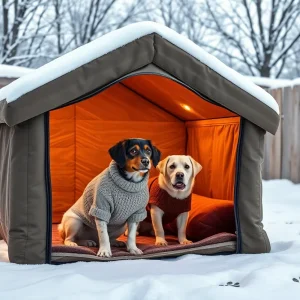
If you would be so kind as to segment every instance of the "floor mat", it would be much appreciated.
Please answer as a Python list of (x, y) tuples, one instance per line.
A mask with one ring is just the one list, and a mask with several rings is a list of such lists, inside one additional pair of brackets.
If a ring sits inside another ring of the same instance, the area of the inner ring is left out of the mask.
[[(147, 236), (137, 236), (137, 246), (143, 251), (144, 255), (172, 251), (188, 249), (197, 248), (210, 245), (223, 243), (228, 242), (236, 241), (236, 236), (233, 234), (223, 232), (204, 239), (200, 241), (187, 245), (180, 245), (177, 240), (176, 236), (166, 236), (166, 240), (168, 241), (168, 246), (154, 246), (155, 238)], [(59, 234), (57, 229), (57, 225), (53, 225), (52, 236), (52, 253), (71, 253), (92, 255), (96, 255), (98, 248), (92, 247), (85, 247), (81, 246), (75, 247), (65, 246), (61, 243), (63, 242)], [(112, 253), (113, 257), (135, 256), (129, 253), (128, 253), (125, 247), (123, 248), (112, 247)], [(119, 238), (119, 240), (126, 241), (126, 237), (124, 236)]]

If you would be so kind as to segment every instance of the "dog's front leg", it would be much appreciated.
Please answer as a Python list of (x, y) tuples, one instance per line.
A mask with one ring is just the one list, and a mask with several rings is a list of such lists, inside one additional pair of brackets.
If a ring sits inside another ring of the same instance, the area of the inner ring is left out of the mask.
[(99, 250), (97, 254), (97, 256), (104, 257), (110, 257), (112, 256), (109, 238), (107, 227), (107, 223), (98, 219), (96, 219), (96, 226), (98, 234), (99, 240)]
[(187, 212), (183, 212), (185, 213), (181, 213), (177, 218), (178, 237), (179, 243), (182, 244), (190, 244), (193, 242), (188, 240), (187, 241), (186, 234), (186, 229), (189, 213)]
[(136, 245), (136, 237), (138, 225), (140, 223), (132, 222), (128, 222), (128, 229), (127, 246), (127, 250), (132, 254), (138, 255), (143, 253)]
[(165, 239), (164, 231), (162, 223), (162, 218), (164, 214), (163, 210), (162, 210), (158, 207), (155, 205), (151, 205), (151, 210), (150, 210), (152, 222), (153, 227), (156, 239), (155, 245), (160, 246), (164, 246), (168, 245), (167, 241)]

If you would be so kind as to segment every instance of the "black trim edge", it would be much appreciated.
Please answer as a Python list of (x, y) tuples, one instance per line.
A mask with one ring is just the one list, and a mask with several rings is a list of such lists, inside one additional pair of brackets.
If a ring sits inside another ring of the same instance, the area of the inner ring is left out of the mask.
[(49, 147), (49, 112), (44, 113), (44, 118), (45, 140), (45, 176), (46, 198), (46, 202), (47, 200), (46, 209), (47, 207), (46, 216), (46, 238), (45, 261), (47, 264), (51, 264), (51, 258), (52, 236), (52, 194), (50, 166)]
[(128, 74), (113, 81), (101, 87), (95, 89), (83, 95), (68, 102), (53, 109), (51, 110), (56, 110), (83, 101), (92, 97), (102, 92), (107, 89), (113, 85), (123, 81), (124, 80), (133, 77), (143, 75), (154, 75), (163, 77), (173, 81), (179, 84), (202, 98), (206, 101), (216, 106), (218, 106), (226, 109), (227, 110), (232, 112), (231, 110), (212, 100), (206, 96), (192, 88), (187, 85), (180, 80), (176, 78), (170, 78), (167, 76), (153, 72), (145, 71), (146, 72), (141, 72), (137, 74)]
[(242, 147), (244, 135), (244, 120), (241, 116), (240, 126), (239, 137), (237, 150), (236, 161), (236, 171), (235, 178), (234, 199), (234, 213), (235, 217), (236, 229), (237, 235), (236, 233), (237, 238), (236, 245), (236, 254), (241, 253), (241, 247), (242, 243), (241, 232), (239, 215), (238, 206), (240, 179), (240, 171), (241, 161)]

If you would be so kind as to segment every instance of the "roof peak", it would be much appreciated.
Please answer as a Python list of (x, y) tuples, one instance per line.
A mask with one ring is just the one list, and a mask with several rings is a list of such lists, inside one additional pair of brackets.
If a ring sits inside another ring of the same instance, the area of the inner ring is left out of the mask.
[(264, 103), (279, 114), (279, 108), (277, 103), (271, 95), (259, 87), (243, 76), (227, 66), (215, 57), (208, 53), (186, 37), (161, 24), (149, 21), (144, 21), (131, 24), (106, 34), (85, 45), (82, 46), (54, 60), (18, 79), (0, 90), (0, 100), (6, 99), (8, 103), (15, 101), (24, 95), (88, 63), (108, 53), (144, 36), (155, 33), (189, 54), (223, 77), (254, 97)]

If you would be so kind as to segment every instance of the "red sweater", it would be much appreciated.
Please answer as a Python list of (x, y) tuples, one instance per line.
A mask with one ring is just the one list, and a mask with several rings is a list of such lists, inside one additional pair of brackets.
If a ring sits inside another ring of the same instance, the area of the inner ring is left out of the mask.
[(164, 211), (163, 220), (163, 225), (167, 225), (173, 221), (177, 218), (180, 213), (191, 211), (191, 195), (184, 199), (177, 199), (172, 197), (164, 190), (159, 187), (158, 181), (158, 177), (150, 179), (149, 184), (149, 192), (150, 196), (147, 208), (147, 220), (151, 222), (150, 209), (151, 203), (157, 206)]

